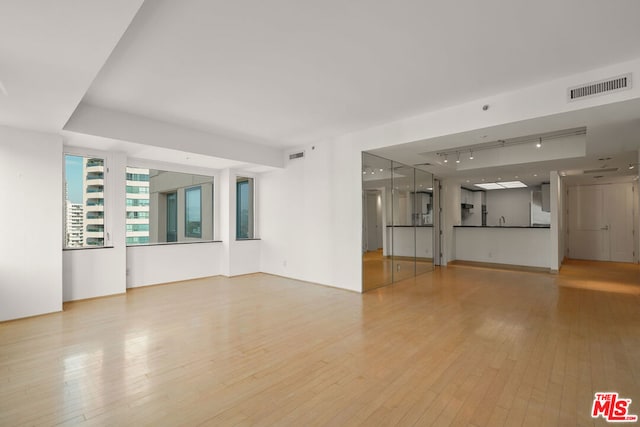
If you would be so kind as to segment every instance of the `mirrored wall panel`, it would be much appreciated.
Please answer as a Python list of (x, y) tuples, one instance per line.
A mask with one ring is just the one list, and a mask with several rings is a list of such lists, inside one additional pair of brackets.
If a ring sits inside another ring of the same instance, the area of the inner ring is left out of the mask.
[(364, 290), (370, 290), (393, 283), (392, 267), (392, 256), (390, 231), (393, 224), (392, 194), (391, 175), (392, 161), (375, 156), (363, 154), (363, 234), (363, 266)]
[(412, 222), (415, 226), (416, 238), (416, 275), (422, 274), (433, 270), (434, 232), (434, 215), (433, 208), (434, 204), (433, 195), (433, 175), (425, 171), (415, 169), (414, 212)]
[(363, 223), (363, 290), (366, 291), (416, 276), (433, 270), (433, 175), (427, 172), (367, 153), (362, 153)]
[(393, 259), (393, 268), (394, 282), (415, 276), (415, 268), (416, 244), (415, 227), (413, 222), (415, 185), (414, 174), (414, 168), (394, 163), (392, 171), (393, 189), (393, 227), (388, 228), (392, 243)]

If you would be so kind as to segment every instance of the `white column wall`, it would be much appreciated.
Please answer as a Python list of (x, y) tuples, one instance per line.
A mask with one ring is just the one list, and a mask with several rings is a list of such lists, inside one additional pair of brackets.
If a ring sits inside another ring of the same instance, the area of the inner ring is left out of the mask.
[(109, 233), (110, 239), (105, 248), (67, 250), (63, 251), (63, 298), (65, 302), (70, 301), (122, 293), (126, 292), (126, 241), (125, 234), (126, 220), (124, 212), (126, 212), (126, 154), (117, 152), (99, 152), (94, 150), (89, 151), (65, 146), (64, 151), (69, 154), (100, 157), (105, 159), (108, 170), (105, 174), (105, 232)]
[(62, 265), (63, 213), (62, 140), (60, 136), (26, 131), (0, 126), (0, 193), (3, 199), (0, 209), (0, 313), (0, 321), (60, 311), (62, 307)]

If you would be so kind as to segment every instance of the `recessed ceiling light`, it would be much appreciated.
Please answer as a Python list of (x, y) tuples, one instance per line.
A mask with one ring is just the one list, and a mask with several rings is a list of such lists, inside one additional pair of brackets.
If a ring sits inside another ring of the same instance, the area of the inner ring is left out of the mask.
[(517, 179), (520, 177), (516, 175), (514, 178)]
[(524, 188), (528, 186), (520, 181), (509, 181), (507, 182), (502, 182), (498, 184), (506, 188)]
[(479, 183), (474, 185), (481, 188), (489, 190), (496, 190), (516, 188), (524, 188), (528, 186), (520, 181), (509, 181), (505, 182), (497, 183), (498, 182), (490, 183)]
[(466, 180), (467, 183), (471, 182), (469, 181), (471, 180)]
[(537, 174), (533, 174), (534, 178), (535, 177), (539, 176)]
[(503, 189), (506, 187), (503, 187), (500, 185), (496, 183), (479, 183), (473, 185), (484, 189), (491, 190)]

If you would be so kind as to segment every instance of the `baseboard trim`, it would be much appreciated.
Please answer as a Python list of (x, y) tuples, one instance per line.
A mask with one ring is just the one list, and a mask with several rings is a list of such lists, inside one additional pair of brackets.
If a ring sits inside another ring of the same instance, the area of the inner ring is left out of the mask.
[(447, 266), (465, 266), (496, 269), (519, 271), (528, 272), (541, 273), (545, 273), (550, 274), (554, 272), (548, 268), (542, 267), (525, 266), (521, 265), (504, 264), (500, 263), (490, 263), (473, 261), (459, 260), (454, 260), (449, 262), (448, 262)]

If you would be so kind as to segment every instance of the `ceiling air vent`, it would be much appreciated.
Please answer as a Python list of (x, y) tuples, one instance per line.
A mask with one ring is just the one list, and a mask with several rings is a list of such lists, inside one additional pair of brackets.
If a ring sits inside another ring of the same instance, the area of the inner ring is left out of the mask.
[(289, 160), (292, 160), (302, 158), (304, 157), (305, 153), (304, 151), (300, 151), (302, 152), (298, 152), (289, 154)]
[(568, 91), (568, 100), (573, 101), (585, 98), (606, 94), (608, 93), (631, 89), (632, 85), (631, 77), (631, 73), (629, 73), (624, 75), (613, 78), (603, 80), (582, 85), (569, 88)]

